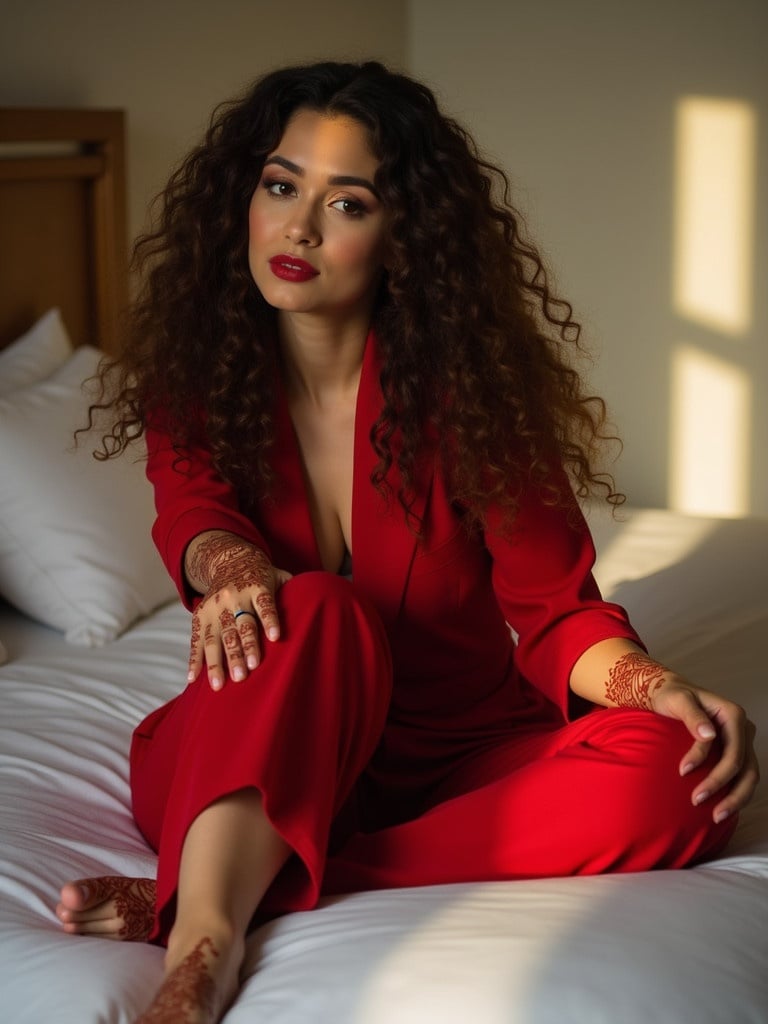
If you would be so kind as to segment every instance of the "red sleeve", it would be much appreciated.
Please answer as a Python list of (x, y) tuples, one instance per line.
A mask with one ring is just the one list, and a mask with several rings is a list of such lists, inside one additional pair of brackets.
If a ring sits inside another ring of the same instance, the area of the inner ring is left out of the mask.
[(168, 438), (161, 430), (148, 427), (146, 433), (148, 457), (146, 473), (154, 489), (157, 516), (152, 531), (153, 539), (185, 605), (191, 609), (195, 595), (186, 582), (183, 569), (184, 554), (190, 541), (201, 532), (214, 529), (226, 530), (257, 545), (271, 557), (268, 545), (253, 521), (241, 512), (234, 488), (223, 480), (214, 469), (209, 454), (202, 448), (194, 448), (184, 459), (179, 459)]
[(506, 620), (518, 636), (517, 664), (521, 674), (559, 707), (566, 718), (573, 717), (573, 701), (569, 681), (573, 665), (589, 647), (606, 638), (624, 638), (644, 646), (621, 606), (603, 600), (592, 573), (595, 557), (594, 543), (575, 499), (569, 509), (549, 507), (534, 495), (525, 497), (512, 531), (507, 537), (501, 533), (501, 513), (496, 509), (489, 514), (485, 541), (493, 559), (493, 586)]

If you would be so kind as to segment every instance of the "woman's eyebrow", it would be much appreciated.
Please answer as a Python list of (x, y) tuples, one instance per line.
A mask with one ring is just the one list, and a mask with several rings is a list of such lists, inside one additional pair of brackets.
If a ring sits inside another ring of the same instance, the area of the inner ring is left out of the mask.
[[(328, 181), (330, 185), (347, 185), (364, 187), (368, 190), (378, 199), (380, 198), (378, 191), (373, 184), (367, 179), (355, 176), (347, 175), (337, 175), (329, 178)], [(279, 155), (275, 154), (268, 157), (265, 162), (265, 166), (269, 164), (276, 164), (301, 177), (305, 174), (304, 169), (298, 165)]]

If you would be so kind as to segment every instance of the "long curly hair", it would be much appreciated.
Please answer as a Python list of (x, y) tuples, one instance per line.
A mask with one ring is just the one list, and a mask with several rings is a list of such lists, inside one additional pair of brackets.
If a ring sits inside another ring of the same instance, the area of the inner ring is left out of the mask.
[(599, 455), (610, 435), (603, 400), (587, 393), (575, 358), (584, 354), (570, 304), (552, 294), (541, 254), (523, 235), (521, 218), (511, 204), (509, 182), (503, 171), (482, 157), (467, 130), (440, 111), (433, 93), (423, 84), (377, 63), (325, 62), (276, 70), (264, 76), (240, 99), (218, 106), (203, 140), (176, 169), (161, 196), (155, 225), (135, 243), (133, 266), (143, 284), (127, 316), (113, 400), (102, 403), (114, 411), (114, 422), (95, 454), (104, 459), (120, 453), (159, 415), (182, 464), (188, 446), (205, 444), (219, 473), (238, 490), (244, 509), (271, 492), (270, 448), (274, 434), (274, 381), (279, 366), (276, 312), (262, 298), (248, 266), (248, 208), (267, 156), (275, 150), (291, 116), (300, 108), (351, 118), (367, 129), (371, 148), (380, 164), (374, 180), (388, 215), (387, 268), (372, 316), (381, 353), (383, 409), (370, 438), (379, 460), (372, 481), (383, 493), (391, 493), (390, 470), (396, 463), (402, 482), (396, 494), (408, 515), (421, 459), (437, 450), (454, 497), (473, 522), (481, 522), (491, 503), (503, 506), (511, 523), (524, 489), (536, 485), (553, 504), (599, 492), (614, 506), (623, 500), (610, 474), (599, 468)]

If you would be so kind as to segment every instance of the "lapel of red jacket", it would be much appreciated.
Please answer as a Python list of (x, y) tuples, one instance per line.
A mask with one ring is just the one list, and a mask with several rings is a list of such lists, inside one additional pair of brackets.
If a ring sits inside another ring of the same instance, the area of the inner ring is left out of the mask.
[[(352, 533), (354, 583), (374, 602), (387, 626), (392, 628), (398, 616), (418, 540), (417, 536), (407, 524), (404, 511), (396, 496), (400, 483), (400, 476), (394, 465), (387, 476), (393, 492), (388, 497), (382, 496), (371, 482), (371, 476), (378, 459), (371, 442), (371, 431), (380, 413), (383, 401), (380, 385), (380, 363), (374, 333), (370, 333), (366, 345), (357, 402), (355, 428)], [(423, 516), (431, 491), (434, 467), (431, 460), (426, 460), (418, 482), (418, 493), (411, 510), (417, 518)]]
[(276, 382), (277, 398), (275, 405), (275, 441), (270, 456), (274, 477), (273, 494), (264, 500), (260, 508), (260, 519), (270, 539), (274, 564), (293, 573), (303, 571), (323, 569), (312, 522), (300, 451), (284, 390), (278, 378)]

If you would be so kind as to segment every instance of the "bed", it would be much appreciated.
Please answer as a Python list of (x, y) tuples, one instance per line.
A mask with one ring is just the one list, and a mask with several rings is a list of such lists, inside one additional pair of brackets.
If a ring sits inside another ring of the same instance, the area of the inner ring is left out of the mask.
[[(96, 367), (101, 349), (113, 350), (126, 289), (123, 116), (115, 111), (0, 111), (0, 661), (0, 842), (0, 1019), (8, 1024), (120, 1023), (134, 1020), (161, 979), (163, 951), (153, 946), (63, 935), (52, 912), (62, 880), (98, 874), (154, 875), (156, 859), (132, 822), (126, 756), (132, 728), (141, 718), (184, 684), (189, 622), (148, 539), (154, 510), (138, 447), (132, 456), (102, 465), (71, 441), (89, 398), (81, 384)], [(243, 991), (226, 1016), (227, 1024), (267, 1021), (277, 1024), (600, 1024), (756, 1024), (768, 1021), (768, 805), (763, 788), (743, 815), (729, 848), (715, 861), (684, 871), (522, 882), (449, 885), (358, 894), (325, 900), (315, 911), (284, 916), (260, 928), (249, 939)], [(768, 625), (768, 520), (694, 517), (663, 510), (631, 508), (615, 520), (599, 510), (589, 511), (599, 553), (598, 577), (606, 595), (624, 604), (654, 653), (701, 683), (729, 694), (751, 710), (762, 763), (768, 763), (768, 711), (764, 648)]]

